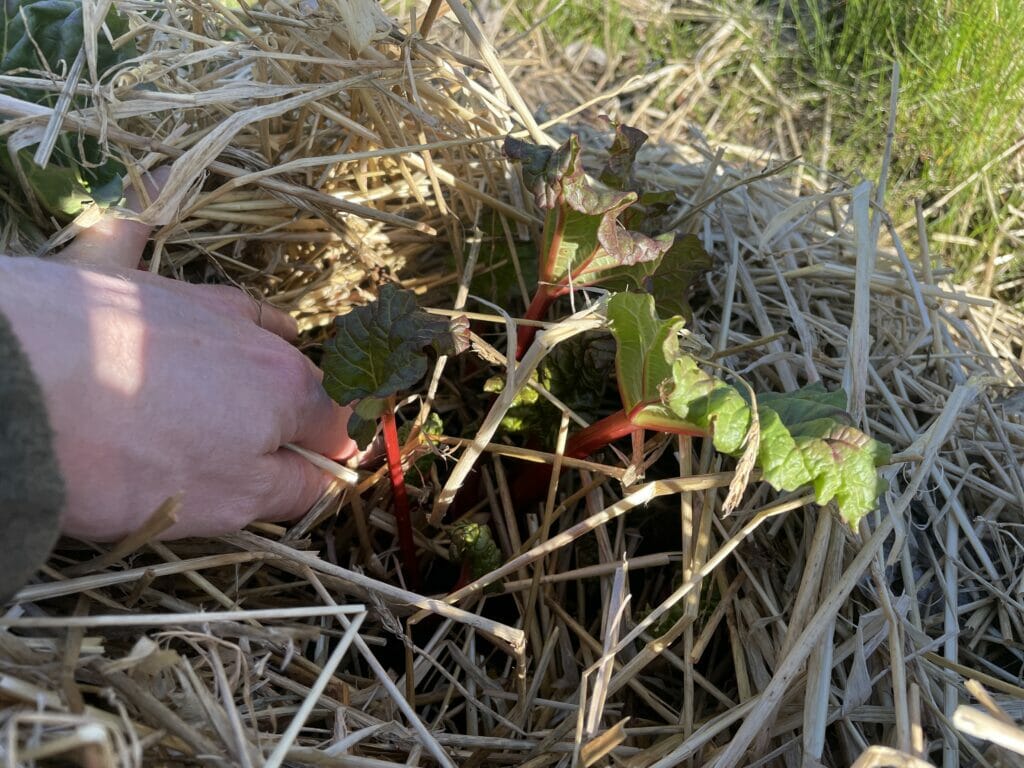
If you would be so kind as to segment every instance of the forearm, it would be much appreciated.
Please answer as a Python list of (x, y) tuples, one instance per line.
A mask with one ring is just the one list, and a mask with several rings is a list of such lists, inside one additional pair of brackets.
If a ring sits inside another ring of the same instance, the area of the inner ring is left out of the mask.
[(0, 607), (42, 566), (57, 538), (64, 499), (64, 487), (53, 447), (53, 436), (48, 419), (44, 399), (28, 359), (6, 317), (17, 298), (2, 286), (14, 265), (8, 257), (0, 256)]

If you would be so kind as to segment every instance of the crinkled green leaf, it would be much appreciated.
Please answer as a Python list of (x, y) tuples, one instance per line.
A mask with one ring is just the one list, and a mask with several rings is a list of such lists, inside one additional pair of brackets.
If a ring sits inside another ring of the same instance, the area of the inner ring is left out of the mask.
[(717, 450), (730, 454), (737, 454), (741, 451), (750, 427), (751, 417), (749, 405), (736, 388), (704, 371), (692, 357), (682, 354), (673, 363), (666, 404), (683, 422), (712, 432), (714, 446)]
[(761, 440), (759, 460), (765, 480), (777, 489), (793, 490), (807, 483), (813, 483), (817, 503), (824, 504), (835, 498), (843, 516), (852, 525), (873, 508), (884, 483), (878, 476), (877, 467), (889, 461), (890, 450), (887, 446), (871, 438), (850, 424), (850, 417), (845, 410), (846, 394), (840, 390), (828, 393), (820, 382), (791, 393), (769, 393), (758, 397), (758, 411), (761, 422)]
[[(679, 318), (659, 319), (652, 296), (636, 294), (617, 294), (608, 301), (608, 322), (617, 342), (616, 366), (623, 405), (634, 426), (670, 432), (688, 430), (710, 434), (716, 450), (735, 456), (741, 455), (752, 427), (751, 407), (742, 390), (705, 371), (695, 359), (680, 352), (677, 335), (683, 321)], [(828, 392), (819, 382), (787, 394), (768, 393), (757, 397), (758, 435), (757, 463), (765, 481), (777, 490), (791, 491), (812, 484), (819, 505), (835, 499), (844, 518), (852, 525), (873, 508), (882, 487), (876, 468), (888, 460), (888, 448), (852, 426), (844, 407), (847, 398), (843, 392)]]
[[(600, 247), (587, 254), (586, 249), (577, 249), (575, 260), (560, 265), (555, 273), (571, 273), (574, 279), (584, 283), (594, 282), (587, 273), (595, 275), (614, 266), (630, 266), (659, 259), (671, 246), (674, 237), (670, 234), (653, 237), (626, 229), (619, 220), (619, 215), (638, 200), (635, 192), (612, 189), (595, 184), (587, 176), (578, 153), (571, 157), (570, 171), (563, 176), (561, 183), (564, 201), (572, 212), (596, 218), (596, 239)], [(572, 231), (567, 228), (561, 235), (562, 242), (571, 237)]]
[(758, 450), (758, 464), (761, 469), (765, 481), (778, 490), (791, 491), (811, 482), (815, 475), (808, 466), (807, 459), (791, 433), (786, 427), (778, 413), (772, 409), (759, 403), (758, 412), (760, 431), (760, 440)]
[[(82, 0), (0, 0), (0, 73), (14, 72), (29, 73), (34, 71), (66, 73), (84, 46)], [(20, 169), (40, 204), (55, 216), (68, 217), (76, 216), (87, 202), (93, 201), (102, 206), (114, 205), (123, 198), (122, 181), (124, 167), (105, 153), (94, 138), (62, 135), (46, 167), (42, 169), (33, 163), (34, 148), (23, 149), (17, 156)], [(113, 49), (105, 33), (101, 32), (96, 39), (97, 70), (102, 75), (118, 63), (136, 55), (134, 44), (124, 44), (117, 50)], [(9, 89), (12, 95), (27, 101), (51, 106), (55, 105), (58, 93), (23, 87)], [(112, 37), (120, 37), (129, 30), (126, 21), (112, 8), (104, 19)], [(5, 142), (0, 141), (0, 163), (9, 178), (14, 179), (16, 174)], [(73, 98), (73, 105), (77, 108), (87, 104), (85, 97)]]
[(325, 346), (322, 367), (324, 371), (323, 385), (332, 398), (343, 405), (366, 398), (383, 398), (413, 386), (424, 376), (428, 363), (427, 348), (434, 348), (440, 355), (454, 352), (454, 344), (449, 322), (420, 309), (412, 292), (400, 289), (390, 283), (381, 287), (377, 300), (335, 319), (336, 334)]
[(645, 294), (620, 293), (610, 297), (607, 314), (611, 331), (617, 342), (616, 369), (619, 390), (625, 410), (629, 413), (642, 403), (659, 403), (661, 384), (670, 377), (673, 361), (679, 353), (678, 335), (684, 323), (680, 316), (662, 320), (657, 316), (653, 297)]
[(450, 557), (456, 562), (469, 564), (471, 579), (477, 579), (499, 568), (503, 562), (500, 550), (494, 540), (489, 526), (469, 521), (463, 521), (453, 525), (450, 531)]

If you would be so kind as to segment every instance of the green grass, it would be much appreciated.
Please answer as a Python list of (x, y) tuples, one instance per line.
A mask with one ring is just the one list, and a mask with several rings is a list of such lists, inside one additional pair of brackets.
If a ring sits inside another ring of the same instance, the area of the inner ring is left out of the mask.
[[(821, 11), (818, 4), (792, 17), (800, 56), (809, 75), (823, 92), (846, 89), (849, 95), (837, 116), (847, 128), (836, 137), (840, 143), (834, 158), (844, 171), (877, 175), (883, 131), (879, 128), (879, 108), (886, 103), (893, 61), (899, 61), (902, 79), (889, 206), (899, 220), (912, 216), (914, 198), (934, 199), (985, 167), (1020, 136), (1024, 111), (1024, 44), (1018, 31), (1024, 28), (1024, 5), (1017, 0), (915, 0), (850, 0), (837, 11)], [(1015, 189), (1011, 163), (992, 165), (930, 222), (930, 231), (943, 243), (944, 235), (975, 240), (976, 244), (942, 247), (946, 264), (957, 267), (960, 279), (970, 279), (999, 244), (999, 225), (1020, 191)], [(1017, 266), (1007, 264), (1006, 275)]]
[(821, 86), (859, 84), (875, 104), (888, 88), (888, 76), (893, 59), (900, 62), (903, 86), (897, 123), (909, 147), (918, 152), (924, 181), (949, 185), (974, 171), (1012, 142), (1020, 129), (1015, 124), (1024, 109), (1024, 45), (1019, 31), (1024, 28), (1024, 5), (1017, 0), (915, 0), (849, 0), (839, 16), (830, 17), (814, 8), (795, 22), (802, 52)]
[(667, 61), (692, 55), (696, 36), (689, 26), (674, 22), (670, 17), (656, 13), (637, 13), (635, 8), (628, 8), (616, 0), (520, 0), (513, 3), (512, 21), (523, 30), (540, 24), (563, 48), (579, 40), (589, 41), (612, 57), (625, 56), (638, 59), (646, 67), (657, 66)]
[[(800, 102), (798, 121), (804, 154), (810, 162), (820, 158), (826, 100), (832, 109), (830, 166), (849, 176), (877, 178), (884, 144), (893, 61), (899, 61), (902, 81), (887, 205), (899, 222), (912, 218), (915, 198), (929, 203), (980, 170), (1024, 133), (1024, 5), (1020, 0), (736, 0), (713, 5), (682, 0), (673, 5), (674, 16), (643, 11), (642, 0), (566, 0), (529, 0), (517, 3), (513, 16), (523, 27), (541, 22), (546, 33), (562, 46), (583, 38), (631, 64), (634, 70), (691, 58), (723, 15), (732, 14), (749, 37), (748, 50), (716, 75), (718, 101), (692, 114), (698, 122), (723, 104), (729, 112), (716, 122), (727, 132), (718, 138), (770, 145), (775, 140), (771, 125), (776, 114), (750, 79), (747, 65), (753, 61), (786, 98)], [(929, 221), (930, 233), (937, 236), (934, 251), (965, 280), (979, 274), (990, 254), (1024, 249), (1000, 228), (1020, 210), (1021, 164), (997, 163), (980, 175)], [(994, 282), (1024, 271), (1021, 264), (1005, 259)], [(1024, 296), (1019, 286), (1008, 298)]]

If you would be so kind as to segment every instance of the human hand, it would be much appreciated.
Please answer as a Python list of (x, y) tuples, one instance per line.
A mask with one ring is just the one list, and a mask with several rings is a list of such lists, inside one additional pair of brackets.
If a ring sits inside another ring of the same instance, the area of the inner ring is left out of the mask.
[(289, 343), (297, 334), (292, 318), (229, 287), (188, 284), (125, 268), (138, 263), (148, 230), (136, 222), (105, 220), (101, 228), (86, 231), (56, 260), (0, 257), (0, 305), (27, 353), (44, 394), (67, 492), (62, 532), (85, 539), (112, 540), (136, 530), (167, 497), (184, 492), (178, 522), (163, 534), (164, 538), (216, 534), (237, 530), (251, 522), (289, 519), (305, 513), (326, 487), (331, 478), (283, 445), (292, 442), (337, 460), (348, 460), (357, 450), (345, 431), (349, 410), (338, 407), (322, 390), (319, 370)]

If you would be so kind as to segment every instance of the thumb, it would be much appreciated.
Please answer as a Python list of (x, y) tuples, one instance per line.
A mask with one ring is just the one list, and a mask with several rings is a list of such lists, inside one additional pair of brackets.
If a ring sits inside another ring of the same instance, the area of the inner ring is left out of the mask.
[[(136, 269), (152, 230), (151, 226), (122, 217), (111, 211), (103, 212), (98, 222), (80, 233), (60, 254), (60, 258), (87, 266), (118, 269)], [(142, 175), (142, 181), (149, 200), (155, 198), (170, 174), (170, 166), (164, 166)], [(145, 202), (137, 189), (130, 187), (126, 190), (124, 207), (137, 213), (145, 207)]]

